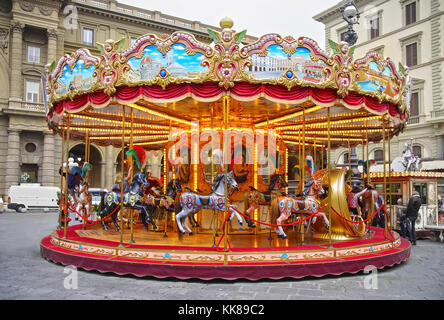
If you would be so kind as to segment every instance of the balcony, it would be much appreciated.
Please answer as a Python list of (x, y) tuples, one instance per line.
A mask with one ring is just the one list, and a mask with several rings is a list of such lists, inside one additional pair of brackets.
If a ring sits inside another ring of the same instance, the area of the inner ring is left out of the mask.
[(416, 116), (410, 116), (409, 120), (408, 121), (408, 125), (413, 125), (417, 124), (424, 123), (425, 119), (425, 115), (420, 115)]
[(34, 112), (45, 114), (46, 111), (43, 103), (28, 102), (24, 101), (22, 102), (14, 103), (10, 103), (8, 108), (9, 110), (29, 112), (29, 111)]

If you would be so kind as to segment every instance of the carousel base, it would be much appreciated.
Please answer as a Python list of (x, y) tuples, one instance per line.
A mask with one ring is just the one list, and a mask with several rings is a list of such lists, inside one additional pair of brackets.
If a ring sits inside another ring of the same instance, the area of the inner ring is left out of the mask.
[(124, 275), (130, 274), (139, 277), (151, 276), (159, 278), (197, 279), (206, 280), (218, 279), (233, 280), (239, 279), (258, 280), (262, 279), (301, 278), (311, 276), (317, 277), (360, 272), (370, 265), (380, 269), (402, 263), (410, 257), (411, 244), (393, 231), (391, 241), (384, 238), (384, 229), (372, 228), (370, 233), (362, 239), (353, 239), (346, 241), (334, 242), (330, 248), (328, 241), (315, 239), (307, 234), (302, 241), (301, 235), (291, 230), (287, 231), (288, 239), (278, 239), (273, 231), (271, 241), (268, 234), (246, 235), (229, 234), (230, 251), (223, 253), (221, 248), (215, 248), (219, 238), (215, 238), (210, 234), (199, 234), (183, 236), (172, 232), (165, 237), (163, 232), (149, 232), (139, 226), (134, 227), (134, 238), (137, 243), (130, 244), (130, 231), (125, 229), (122, 247), (120, 243), (120, 233), (113, 230), (103, 231), (100, 225), (88, 225), (84, 231), (81, 225), (68, 227), (66, 238), (63, 230), (55, 231), (41, 241), (41, 255), (47, 260), (64, 265), (69, 265), (87, 270)]

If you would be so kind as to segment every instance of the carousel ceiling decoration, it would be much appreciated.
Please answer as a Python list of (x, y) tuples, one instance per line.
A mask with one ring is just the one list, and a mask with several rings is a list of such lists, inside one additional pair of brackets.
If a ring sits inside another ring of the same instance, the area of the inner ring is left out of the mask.
[[(329, 54), (320, 48), (316, 42), (305, 37), (296, 38), (274, 34), (263, 35), (253, 44), (242, 44), (246, 31), (236, 32), (232, 29), (233, 20), (226, 18), (221, 21), (222, 32), (207, 30), (214, 43), (208, 45), (197, 41), (193, 35), (183, 32), (176, 32), (168, 37), (161, 37), (151, 34), (140, 37), (128, 49), (124, 50), (125, 38), (118, 41), (109, 40), (98, 45), (101, 54), (98, 58), (82, 48), (52, 64), (47, 71), (47, 89), (48, 97), (47, 114), (49, 126), (58, 131), (66, 121), (65, 112), (74, 115), (80, 132), (89, 128), (105, 135), (111, 130), (121, 127), (122, 120), (113, 109), (123, 105), (134, 110), (133, 128), (141, 130), (167, 130), (177, 127), (189, 127), (192, 121), (199, 120), (209, 127), (211, 118), (220, 118), (219, 105), (222, 97), (231, 96), (230, 121), (234, 126), (260, 129), (271, 125), (285, 135), (305, 125), (312, 130), (326, 128), (326, 108), (336, 109), (342, 117), (335, 121), (332, 111), (332, 130), (356, 130), (358, 124), (380, 126), (384, 116), (392, 135), (403, 130), (409, 115), (409, 90), (408, 71), (401, 66), (399, 71), (390, 58), (384, 58), (375, 52), (369, 52), (363, 57), (353, 59), (354, 48), (345, 42), (339, 44), (329, 41), (333, 54)], [(381, 135), (369, 133), (371, 139)], [(211, 112), (208, 103), (213, 103)], [(350, 118), (343, 116), (351, 112)]]

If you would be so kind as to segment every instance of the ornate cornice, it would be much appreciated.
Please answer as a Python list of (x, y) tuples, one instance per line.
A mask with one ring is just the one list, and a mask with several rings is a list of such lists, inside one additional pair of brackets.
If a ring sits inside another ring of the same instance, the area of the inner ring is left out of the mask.
[(47, 29), (47, 37), (53, 39), (55, 39), (55, 41), (58, 37), (58, 31), (55, 29)]
[(25, 25), (23, 22), (15, 20), (11, 20), (11, 29), (10, 27), (11, 33), (12, 33), (16, 32), (21, 33), (23, 32)]

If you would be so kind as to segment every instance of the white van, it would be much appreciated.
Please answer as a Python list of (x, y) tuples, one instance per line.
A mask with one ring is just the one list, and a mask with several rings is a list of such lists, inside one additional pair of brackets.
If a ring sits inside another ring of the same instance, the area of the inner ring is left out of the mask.
[(8, 194), (8, 208), (13, 209), (19, 212), (21, 208), (41, 208), (54, 209), (58, 208), (58, 194), (61, 190), (57, 187), (45, 187), (38, 184), (28, 184), (24, 183), (17, 186), (10, 186)]

